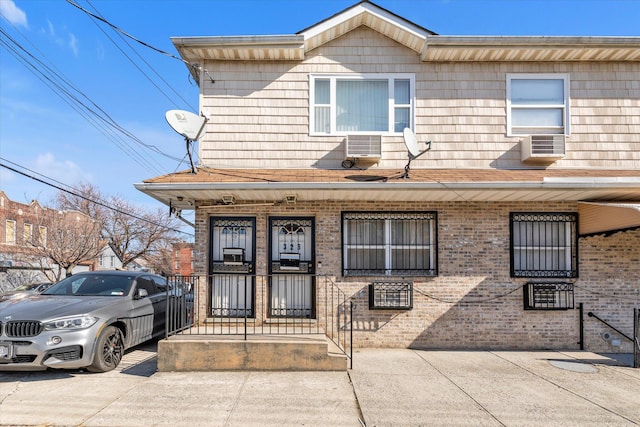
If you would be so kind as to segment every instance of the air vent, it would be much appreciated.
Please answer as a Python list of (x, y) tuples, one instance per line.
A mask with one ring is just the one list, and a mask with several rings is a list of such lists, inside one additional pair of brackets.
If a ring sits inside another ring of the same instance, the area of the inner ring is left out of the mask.
[(533, 162), (538, 161), (546, 162), (553, 161), (563, 158), (565, 155), (565, 135), (531, 135), (523, 137), (521, 145), (521, 160)]
[(346, 138), (346, 159), (360, 159), (365, 158), (379, 159), (381, 156), (381, 135), (348, 135)]

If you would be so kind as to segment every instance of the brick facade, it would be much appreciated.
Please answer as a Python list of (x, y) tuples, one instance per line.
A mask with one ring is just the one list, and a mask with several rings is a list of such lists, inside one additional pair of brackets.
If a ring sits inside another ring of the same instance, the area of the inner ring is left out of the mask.
[[(364, 347), (479, 349), (578, 349), (580, 334), (578, 305), (584, 303), (585, 348), (594, 351), (631, 351), (631, 343), (622, 338), (621, 347), (613, 346), (600, 335), (608, 328), (586, 315), (592, 311), (629, 335), (633, 332), (633, 309), (640, 299), (640, 230), (621, 232), (606, 237), (596, 236), (579, 239), (579, 278), (567, 280), (575, 285), (575, 309), (554, 311), (524, 310), (522, 285), (532, 280), (510, 277), (509, 237), (509, 213), (514, 211), (551, 212), (577, 212), (577, 203), (498, 203), (480, 202), (414, 203), (373, 203), (309, 202), (284, 209), (239, 207), (216, 212), (214, 207), (198, 210), (196, 221), (195, 269), (198, 275), (207, 275), (207, 268), (210, 216), (255, 216), (257, 220), (257, 248), (256, 267), (258, 275), (267, 274), (267, 226), (269, 216), (314, 216), (316, 220), (316, 261), (322, 263), (316, 274), (330, 276), (356, 303), (354, 318), (354, 346)], [(341, 211), (382, 211), (436, 211), (438, 215), (438, 245), (439, 273), (437, 277), (403, 278), (414, 282), (413, 310), (368, 310), (368, 283), (385, 277), (342, 277)]]

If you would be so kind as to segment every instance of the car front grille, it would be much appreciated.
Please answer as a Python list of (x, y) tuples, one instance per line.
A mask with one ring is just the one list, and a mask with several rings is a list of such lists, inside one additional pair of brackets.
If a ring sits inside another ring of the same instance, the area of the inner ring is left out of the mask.
[(6, 336), (11, 337), (33, 337), (38, 335), (44, 330), (44, 326), (41, 322), (35, 321), (10, 321), (4, 324), (4, 332)]
[(35, 361), (37, 357), (36, 355), (17, 355), (10, 359), (0, 359), (0, 364), (22, 363), (31, 363)]

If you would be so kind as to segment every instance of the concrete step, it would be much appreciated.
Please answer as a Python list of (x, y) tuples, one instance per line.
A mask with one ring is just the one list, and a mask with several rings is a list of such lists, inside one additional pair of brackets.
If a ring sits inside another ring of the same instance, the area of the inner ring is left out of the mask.
[(158, 342), (158, 371), (215, 371), (219, 370), (230, 371), (244, 370), (267, 371), (343, 371), (347, 369), (347, 357), (323, 334), (303, 335), (248, 335), (246, 341), (244, 335), (204, 335), (178, 334)]

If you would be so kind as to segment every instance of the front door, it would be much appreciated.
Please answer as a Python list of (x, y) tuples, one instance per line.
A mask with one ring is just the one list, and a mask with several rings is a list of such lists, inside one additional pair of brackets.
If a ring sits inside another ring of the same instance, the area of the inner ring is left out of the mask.
[(269, 317), (315, 318), (315, 282), (314, 275), (315, 255), (314, 238), (315, 230), (313, 217), (271, 217), (270, 222), (270, 261), (269, 302)]
[(254, 284), (255, 218), (211, 218), (210, 251), (210, 270), (211, 274), (210, 291), (210, 312), (213, 317), (253, 317), (255, 295)]

